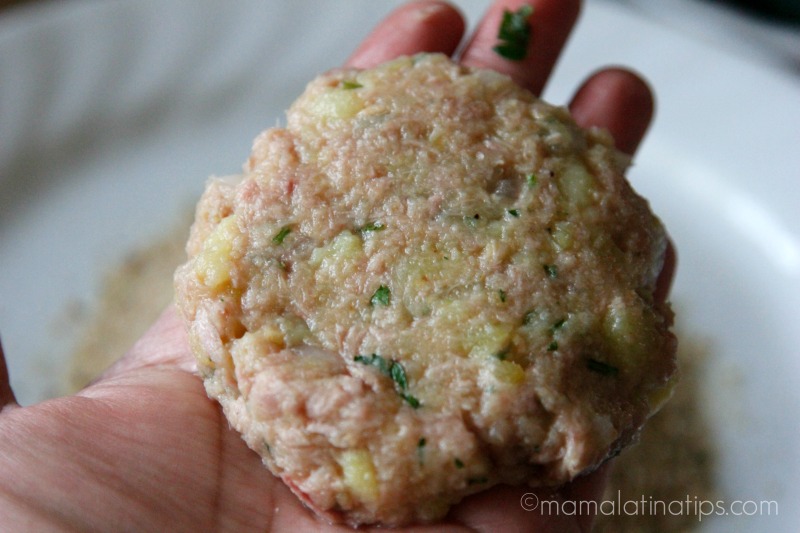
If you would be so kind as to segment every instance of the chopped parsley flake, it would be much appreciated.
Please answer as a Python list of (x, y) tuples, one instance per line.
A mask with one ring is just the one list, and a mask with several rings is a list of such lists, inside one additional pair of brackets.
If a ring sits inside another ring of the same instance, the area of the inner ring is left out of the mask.
[(465, 466), (463, 462), (459, 458), (455, 458), (454, 461), (456, 468), (460, 469), (464, 467)]
[(506, 211), (509, 212), (507, 213), (513, 217), (518, 218), (520, 215), (519, 211), (516, 209), (510, 209)]
[(501, 289), (499, 290), (498, 291), (498, 295), (501, 302), (505, 303), (507, 300), (507, 296), (505, 291)]
[(589, 370), (600, 374), (606, 376), (616, 376), (620, 370), (616, 367), (601, 361), (589, 357), (586, 361), (586, 365)]
[(282, 244), (285, 239), (289, 234), (292, 231), (290, 226), (285, 226), (273, 237), (272, 242), (275, 244)]
[(493, 48), (496, 53), (507, 59), (514, 61), (520, 61), (526, 57), (528, 45), (530, 40), (531, 26), (528, 20), (533, 11), (533, 7), (529, 5), (524, 5), (514, 12), (505, 9), (503, 15), (498, 34), (498, 40), (501, 42)]
[(494, 354), (495, 357), (500, 360), (503, 361), (507, 358), (510, 352), (510, 348), (506, 348)]
[(357, 89), (363, 87), (363, 85), (355, 81), (349, 80), (342, 80), (340, 83), (340, 88), (347, 90)]
[(548, 345), (548, 351), (556, 351), (558, 348), (558, 342), (554, 340)]
[(526, 176), (526, 180), (529, 186), (534, 187), (537, 183), (537, 176), (535, 173), (531, 173), (527, 175)]
[(547, 265), (543, 265), (544, 270), (548, 277), (551, 278), (556, 278), (558, 274), (557, 266), (553, 265), (545, 264)]
[(566, 322), (566, 318), (563, 318), (559, 320), (552, 326), (552, 330), (555, 331), (561, 329)]
[(375, 232), (383, 230), (386, 226), (382, 222), (378, 221), (374, 221), (366, 224), (358, 230), (363, 234), (364, 233)]
[(354, 361), (363, 364), (376, 367), (382, 374), (393, 379), (399, 394), (411, 407), (416, 408), (420, 407), (421, 403), (413, 396), (407, 393), (408, 385), (406, 373), (402, 364), (395, 361), (389, 361), (381, 356), (373, 353), (368, 356), (362, 355), (358, 355), (354, 357)]
[(389, 375), (389, 370), (390, 366), (388, 361), (379, 355), (375, 354), (368, 355), (370, 356), (359, 355), (355, 356), (354, 361), (362, 364), (374, 366), (379, 369), (382, 374)]
[(379, 304), (387, 307), (390, 303), (391, 297), (391, 292), (389, 288), (384, 285), (380, 285), (372, 296), (370, 300), (370, 305), (374, 306)]
[(418, 399), (417, 400), (414, 396), (404, 393), (400, 395), (411, 407), (415, 409), (419, 408), (421, 404)]
[(408, 385), (407, 382), (407, 377), (404, 369), (402, 365), (395, 362), (393, 362), (390, 368), (390, 376), (392, 379), (400, 388), (403, 391), (407, 390)]

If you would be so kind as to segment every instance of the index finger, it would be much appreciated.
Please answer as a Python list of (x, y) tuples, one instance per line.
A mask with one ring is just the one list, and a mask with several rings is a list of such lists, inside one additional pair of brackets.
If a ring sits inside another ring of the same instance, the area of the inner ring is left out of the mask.
[[(490, 7), (477, 27), (473, 36), (462, 53), (461, 61), (464, 65), (487, 68), (509, 75), (515, 81), (535, 94), (540, 95), (578, 17), (581, 6), (580, 0), (497, 0)], [(522, 7), (527, 5), (532, 7), (532, 14), (527, 18), (530, 25), (529, 40), (524, 56), (521, 60), (507, 59), (493, 50), (498, 43), (498, 33), (505, 11), (516, 12)]]
[(11, 388), (8, 371), (1, 341), (0, 343), (0, 410), (8, 404), (16, 403), (15, 397)]
[(374, 67), (383, 62), (402, 55), (412, 55), (422, 52), (439, 52), (450, 55), (456, 50), (464, 34), (465, 23), (457, 9), (443, 1), (437, 0), (419, 0), (401, 6), (391, 13), (376, 26), (344, 64), (349, 67), (364, 68)]

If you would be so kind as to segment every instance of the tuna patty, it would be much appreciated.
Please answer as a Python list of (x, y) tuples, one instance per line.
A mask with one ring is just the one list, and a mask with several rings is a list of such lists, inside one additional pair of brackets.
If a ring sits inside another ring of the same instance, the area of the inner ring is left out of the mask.
[(177, 298), (209, 396), (219, 401), (231, 425), (304, 502), (327, 519), (393, 525), (436, 520), (464, 496), (498, 484), (558, 485), (596, 467), (628, 442), (668, 394), (675, 369), (671, 311), (652, 297), (667, 243), (661, 224), (624, 178), (625, 161), (605, 132), (580, 130), (564, 109), (548, 105), (497, 72), (461, 67), (439, 54), (397, 59), (370, 70), (336, 70), (316, 78), (287, 112), (287, 126), (267, 130), (256, 139), (242, 176), (211, 180), (200, 202), (187, 248), (190, 260), (176, 273)]

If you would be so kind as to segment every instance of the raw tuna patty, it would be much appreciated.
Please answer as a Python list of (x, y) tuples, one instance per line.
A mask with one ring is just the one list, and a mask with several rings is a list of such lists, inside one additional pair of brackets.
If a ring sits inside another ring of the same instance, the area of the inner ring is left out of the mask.
[(580, 130), (564, 109), (548, 105), (497, 72), (462, 67), (435, 53), (397, 59), (370, 70), (338, 69), (314, 79), (288, 112), (286, 126), (269, 129), (257, 138), (242, 175), (211, 180), (201, 200), (187, 248), (190, 259), (176, 273), (177, 299), (208, 394), (220, 402), (231, 425), (304, 502), (329, 520), (395, 525), (440, 519), (462, 497), (498, 484), (558, 485), (596, 467), (628, 442), (668, 395), (675, 367), (670, 310), (652, 297), (667, 243), (661, 224), (624, 178), (626, 162), (605, 132)]

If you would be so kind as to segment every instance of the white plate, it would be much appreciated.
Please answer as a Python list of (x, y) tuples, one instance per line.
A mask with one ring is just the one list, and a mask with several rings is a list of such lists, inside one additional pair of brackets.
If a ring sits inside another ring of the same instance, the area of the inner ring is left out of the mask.
[[(50, 396), (65, 369), (74, 335), (57, 325), (72, 302), (90, 301), (102, 274), (133, 248), (144, 244), (175, 223), (199, 195), (207, 175), (237, 172), (256, 133), (281, 119), (283, 111), (313, 75), (341, 62), (376, 21), (398, 2), (349, 1), (345, 10), (338, 1), (248, 2), (133, 0), (55, 2), (3, 14), (0, 21), (0, 327), (16, 394), (25, 405)], [(703, 521), (703, 531), (791, 531), (800, 528), (799, 454), (800, 366), (800, 217), (796, 216), (800, 198), (800, 87), (797, 80), (708, 48), (602, 2), (591, 2), (547, 93), (550, 100), (562, 104), (585, 73), (610, 62), (630, 65), (646, 74), (658, 91), (658, 117), (630, 175), (637, 189), (646, 194), (670, 230), (679, 250), (679, 270), (673, 295), (682, 335), (709, 345), (709, 376), (702, 395), (710, 436), (720, 449), (715, 469), (725, 502), (773, 500), (779, 505), (779, 516), (725, 516)], [(472, 22), (484, 10), (484, 1), (460, 2)]]

